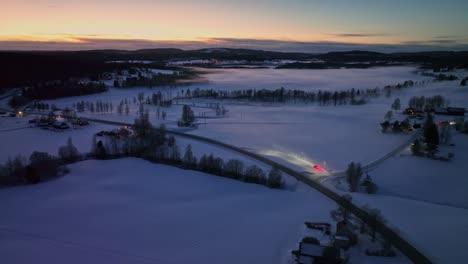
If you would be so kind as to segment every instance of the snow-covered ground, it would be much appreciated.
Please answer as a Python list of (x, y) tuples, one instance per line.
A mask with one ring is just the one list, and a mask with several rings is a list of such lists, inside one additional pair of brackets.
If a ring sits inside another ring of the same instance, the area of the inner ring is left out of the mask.
[(0, 221), (0, 252), (2, 263), (195, 263), (285, 263), (301, 238), (304, 221), (329, 221), (329, 211), (335, 206), (332, 202), (314, 191), (298, 192), (275, 190), (252, 184), (248, 184), (197, 172), (183, 170), (163, 165), (157, 165), (138, 159), (123, 159), (108, 161), (86, 161), (70, 165), (71, 173), (63, 178), (36, 185), (0, 190), (0, 206), (3, 212)]
[[(263, 153), (271, 153), (280, 155), (291, 154), (312, 162), (300, 169), (310, 171), (310, 165), (319, 164), (329, 171), (341, 171), (352, 160), (364, 163), (368, 163), (383, 155), (409, 137), (404, 135), (385, 135), (380, 132), (379, 124), (395, 98), (401, 97), (403, 108), (411, 95), (445, 94), (444, 88), (455, 86), (459, 81), (431, 84), (421, 87), (416, 87), (393, 93), (389, 99), (384, 96), (371, 100), (368, 104), (360, 106), (344, 106), (288, 105), (247, 104), (229, 101), (220, 102), (230, 111), (225, 118), (215, 118), (199, 119), (199, 128), (190, 132), (209, 137)], [(394, 84), (408, 80), (428, 80), (425, 76), (414, 74), (415, 67), (386, 67), (384, 68), (328, 70), (286, 70), (264, 69), (228, 69), (216, 70), (206, 75), (210, 82), (201, 86), (197, 84), (174, 89), (165, 88), (153, 89), (146, 88), (116, 89), (111, 88), (109, 92), (95, 95), (59, 99), (48, 101), (60, 107), (70, 106), (82, 100), (93, 102), (97, 100), (111, 101), (115, 108), (120, 101), (126, 98), (130, 103), (130, 115), (104, 114), (83, 114), (103, 119), (133, 122), (138, 110), (138, 105), (133, 104), (133, 97), (142, 92), (149, 97), (153, 92), (162, 91), (163, 95), (168, 97), (176, 95), (177, 90), (200, 88), (231, 89), (265, 88), (276, 89), (282, 86), (288, 89), (298, 88), (312, 90), (325, 89), (340, 90), (354, 88), (358, 89), (380, 87), (389, 84)], [(182, 105), (175, 105), (169, 108), (160, 108), (160, 112), (164, 111), (168, 114), (166, 120), (157, 119), (157, 106), (144, 106), (149, 110), (151, 122), (158, 127), (160, 123), (165, 123), (169, 129), (178, 129), (176, 124), (181, 115)], [(196, 116), (214, 117), (213, 109), (193, 107)], [(455, 104), (463, 101), (467, 92), (451, 92), (454, 96), (450, 100)], [(218, 102), (214, 100), (178, 100), (178, 103)]]
[(94, 134), (102, 130), (111, 130), (117, 127), (101, 124), (92, 124), (76, 129), (70, 129), (63, 131), (56, 131), (32, 127), (27, 121), (35, 116), (27, 116), (22, 118), (10, 117), (0, 118), (0, 143), (1, 147), (0, 156), (0, 163), (4, 163), (8, 158), (12, 158), (17, 155), (21, 155), (28, 159), (31, 153), (35, 151), (49, 152), (50, 154), (57, 155), (59, 147), (66, 144), (68, 138), (70, 137), (80, 152), (85, 153), (89, 152), (91, 149), (92, 138)]
[(279, 69), (263, 68), (265, 69), (226, 69), (204, 70), (210, 73), (202, 76), (210, 81), (206, 84), (192, 85), (201, 89), (217, 89), (228, 90), (251, 89), (267, 89), (271, 90), (281, 88), (282, 86), (288, 89), (298, 89), (310, 91), (317, 90), (347, 90), (352, 88), (359, 89), (365, 89), (379, 87), (400, 82), (407, 80), (412, 80), (416, 81), (429, 79), (430, 78), (414, 74), (416, 67), (404, 66), (398, 66), (394, 67), (384, 67), (365, 69), (337, 69), (315, 70)]
[[(365, 105), (353, 106), (281, 105), (243, 103), (228, 101), (221, 102), (229, 111), (227, 117), (200, 119), (198, 128), (183, 131), (215, 139), (260, 153), (300, 171), (310, 171), (316, 163), (331, 172), (344, 170), (349, 162), (354, 161), (366, 164), (376, 160), (409, 139), (411, 134), (381, 134), (379, 124), (395, 98), (400, 98), (403, 110), (411, 96), (423, 96), (442, 95), (450, 100), (450, 106), (468, 107), (468, 89), (459, 86), (459, 81), (433, 83), (392, 92), (392, 96), (372, 99)], [(468, 236), (468, 227), (464, 219), (468, 219), (467, 196), (464, 192), (468, 185), (464, 172), (468, 170), (466, 164), (468, 149), (466, 135), (457, 134), (453, 137), (456, 144), (454, 148), (455, 158), (452, 162), (433, 161), (409, 156), (407, 151), (388, 160), (370, 173), (380, 188), (378, 195), (353, 194), (355, 201), (362, 205), (366, 204), (380, 209), (391, 226), (397, 227), (402, 235), (438, 263), (453, 263), (456, 259), (468, 258), (464, 245), (459, 238)], [(276, 89), (282, 86), (288, 89), (321, 90), (338, 90), (374, 88), (409, 80), (425, 80), (429, 78), (411, 73), (416, 69), (411, 67), (388, 67), (362, 70), (285, 70), (263, 69), (218, 69), (206, 75), (211, 82), (204, 84), (196, 84), (173, 89), (167, 88), (151, 89), (147, 88), (113, 89), (105, 93), (79, 97), (74, 97), (47, 101), (60, 107), (70, 106), (82, 100), (93, 102), (97, 100), (112, 101), (114, 108), (126, 97), (130, 102), (130, 115), (85, 113), (84, 115), (109, 120), (133, 122), (139, 106), (131, 101), (141, 91), (147, 96), (158, 91), (168, 95), (175, 95), (179, 89), (207, 88), (220, 89)], [(80, 142), (79, 150), (89, 151), (92, 134), (103, 129), (95, 124), (80, 131), (69, 131), (61, 133), (30, 128), (13, 131), (0, 132), (2, 148), (0, 159), (4, 160), (9, 156), (35, 150), (45, 150), (55, 154), (59, 145), (64, 144), (69, 134), (73, 135), (74, 142)], [(146, 106), (150, 111), (150, 120), (157, 126), (163, 122), (171, 129), (178, 129), (176, 123), (182, 112), (182, 105), (174, 105), (169, 108), (159, 108), (167, 113), (167, 120), (157, 119), (155, 106)], [(188, 142), (192, 143), (196, 155), (212, 153), (227, 158), (242, 158), (235, 154), (201, 143), (178, 139), (182, 151)], [(194, 107), (195, 115), (214, 117), (213, 109)], [(200, 105), (214, 100), (197, 99), (185, 102)], [(1, 123), (3, 128), (23, 125), (14, 123)], [(392, 120), (404, 120), (403, 116), (397, 112)], [(468, 76), (467, 72), (457, 71), (458, 77)], [(244, 157), (245, 163), (256, 163)]]
[(409, 199), (383, 195), (370, 195), (359, 193), (353, 195), (353, 201), (362, 205), (367, 204), (372, 208), (378, 208), (391, 228), (398, 231), (401, 236), (427, 256), (431, 260), (435, 263), (457, 263), (461, 260), (468, 258), (468, 254), (464, 240), (468, 233), (468, 210), (464, 209), (417, 201)]
[(453, 141), (456, 146), (441, 146), (442, 149), (446, 149), (454, 153), (455, 156), (453, 160), (448, 162), (442, 161), (437, 161), (425, 158), (412, 156), (409, 149), (385, 162), (374, 170), (370, 172), (377, 184), (381, 187), (379, 193), (385, 195), (418, 200), (430, 203), (437, 203), (450, 206), (463, 208), (468, 210), (468, 196), (466, 192), (466, 187), (468, 187), (468, 178), (465, 173), (468, 171), (468, 136), (457, 132), (453, 132)]

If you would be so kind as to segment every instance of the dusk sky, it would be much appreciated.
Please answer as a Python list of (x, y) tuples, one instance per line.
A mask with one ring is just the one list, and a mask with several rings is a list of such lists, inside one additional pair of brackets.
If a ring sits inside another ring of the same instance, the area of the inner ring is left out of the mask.
[(187, 49), (207, 47), (221, 47), (254, 48), (272, 50), (318, 52), (334, 50), (364, 49), (381, 51), (446, 50), (468, 50), (468, 0), (394, 0), (390, 1), (378, 0), (329, 0), (325, 1), (305, 0), (282, 1), (278, 0), (239, 0), (235, 1), (205, 0), (192, 1), (176, 0), (171, 1), (141, 0), (0, 0), (0, 50), (53, 50), (104, 49), (111, 48), (131, 50), (145, 48), (173, 47)]

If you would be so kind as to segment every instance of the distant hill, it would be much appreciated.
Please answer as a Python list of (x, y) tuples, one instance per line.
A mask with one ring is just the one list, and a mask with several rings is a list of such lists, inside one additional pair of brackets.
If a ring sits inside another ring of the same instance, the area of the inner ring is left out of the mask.
[[(329, 68), (348, 67), (364, 68), (377, 65), (382, 66), (401, 63), (415, 63), (427, 68), (456, 67), (468, 68), (468, 51), (455, 52), (449, 51), (402, 53), (384, 53), (365, 51), (332, 52), (321, 54), (314, 54), (295, 52), (279, 52), (260, 50), (223, 48), (215, 48), (192, 50), (185, 50), (169, 48), (160, 49), (145, 49), (133, 51), (119, 50), (60, 51), (0, 51), (0, 69), (2, 73), (0, 80), (0, 88), (25, 85), (29, 82), (87, 76), (96, 77), (99, 73), (120, 67), (129, 67), (124, 64), (117, 65), (105, 63), (109, 61), (126, 61), (130, 60), (145, 61), (154, 61), (156, 66), (163, 67), (166, 60), (179, 59), (205, 59), (259, 61), (272, 60), (292, 60), (300, 62), (283, 65), (279, 68), (306, 68), (313, 69), (326, 67), (308, 63), (312, 60), (324, 61)], [(349, 65), (354, 62), (354, 66)]]

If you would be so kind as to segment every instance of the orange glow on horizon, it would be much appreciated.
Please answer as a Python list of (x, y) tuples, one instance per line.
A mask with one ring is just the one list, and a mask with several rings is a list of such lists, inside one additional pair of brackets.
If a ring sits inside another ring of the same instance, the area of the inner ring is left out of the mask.
[(52, 34), (10, 35), (2, 36), (0, 33), (0, 41), (14, 41), (37, 42), (54, 42), (77, 43), (83, 43), (94, 40), (138, 40), (152, 42), (172, 42), (176, 43), (181, 42), (197, 42), (209, 44), (223, 44), (223, 39), (242, 40), (271, 41), (298, 42), (323, 42), (363, 44), (400, 44), (402, 39), (380, 38), (380, 42), (374, 39), (370, 40), (364, 37), (348, 38), (344, 41), (338, 37), (323, 36), (315, 38), (298, 38), (294, 39), (290, 38), (267, 38), (245, 37), (203, 37), (181, 38), (163, 39), (165, 38), (144, 38), (134, 37), (127, 35), (118, 35), (74, 34)]
[[(194, 43), (213, 45), (223, 45), (223, 38), (234, 40), (230, 43), (235, 45), (238, 40), (247, 45), (250, 41), (310, 42), (376, 45), (383, 44), (434, 43), (442, 45), (449, 43), (468, 44), (464, 26), (466, 17), (455, 5), (449, 10), (433, 9), (431, 15), (421, 16), (420, 6), (408, 3), (409, 15), (395, 19), (395, 13), (403, 7), (389, 3), (374, 5), (365, 0), (360, 0), (351, 4), (339, 4), (332, 1), (240, 1), (205, 0), (194, 1), (182, 0), (98, 0), (47, 0), (43, 1), (31, 0), (2, 0), (0, 12), (0, 42), (11, 42), (10, 47), (15, 47), (13, 42), (52, 43), (70, 43), (76, 46), (93, 42), (103, 48), (112, 45), (112, 41), (139, 41), (147, 44)], [(451, 20), (441, 18), (448, 15)], [(440, 40), (439, 36), (450, 36)]]

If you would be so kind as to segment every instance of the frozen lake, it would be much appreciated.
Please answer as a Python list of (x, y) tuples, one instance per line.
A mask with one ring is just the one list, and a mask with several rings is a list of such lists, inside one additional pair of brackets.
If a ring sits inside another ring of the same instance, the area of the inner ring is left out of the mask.
[(354, 88), (359, 89), (365, 89), (379, 87), (409, 80), (415, 81), (428, 79), (428, 77), (416, 74), (417, 68), (409, 66), (397, 66), (393, 67), (382, 67), (366, 69), (337, 69), (315, 70), (283, 69), (261, 68), (263, 69), (199, 69), (208, 73), (201, 76), (208, 80), (208, 83), (190, 85), (189, 88), (234, 90), (243, 89), (277, 89), (283, 87), (287, 89), (316, 90), (345, 90)]

